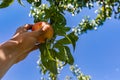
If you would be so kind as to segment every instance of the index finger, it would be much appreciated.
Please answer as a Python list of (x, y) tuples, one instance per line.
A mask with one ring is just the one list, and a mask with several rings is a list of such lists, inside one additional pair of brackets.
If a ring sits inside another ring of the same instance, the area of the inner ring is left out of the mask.
[(33, 25), (31, 24), (27, 24), (23, 27), (27, 30), (31, 30)]

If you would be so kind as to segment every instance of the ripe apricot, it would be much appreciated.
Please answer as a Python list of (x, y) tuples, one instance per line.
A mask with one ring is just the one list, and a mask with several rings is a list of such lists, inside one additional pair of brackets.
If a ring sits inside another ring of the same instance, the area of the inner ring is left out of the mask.
[(32, 31), (40, 30), (41, 29), (46, 27), (47, 28), (43, 34), (39, 36), (41, 37), (38, 38), (38, 40), (39, 43), (43, 43), (47, 40), (45, 39), (51, 39), (53, 36), (54, 31), (53, 30), (52, 26), (46, 22), (39, 22), (35, 23), (32, 27)]

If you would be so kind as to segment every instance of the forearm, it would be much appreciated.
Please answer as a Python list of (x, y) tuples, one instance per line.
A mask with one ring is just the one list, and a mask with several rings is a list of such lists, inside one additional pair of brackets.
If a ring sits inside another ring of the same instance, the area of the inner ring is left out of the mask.
[(14, 58), (12, 54), (15, 53), (15, 50), (14, 50), (17, 44), (16, 42), (10, 40), (0, 45), (0, 77), (1, 79), (8, 70), (14, 63)]
[[(0, 77), (1, 79), (4, 75), (13, 64), (13, 61), (9, 58), (10, 59), (3, 58), (5, 57), (0, 57)], [(4, 53), (4, 52), (0, 50), (0, 55)]]

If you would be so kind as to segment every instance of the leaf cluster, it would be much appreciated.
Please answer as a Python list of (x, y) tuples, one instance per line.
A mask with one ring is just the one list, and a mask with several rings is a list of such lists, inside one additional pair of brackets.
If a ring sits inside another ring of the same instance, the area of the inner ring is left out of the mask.
[[(46, 2), (44, 5), (43, 0), (27, 0), (28, 3), (32, 5), (31, 9), (30, 14), (34, 19), (34, 22), (45, 21), (51, 24), (54, 30), (54, 36), (50, 41), (46, 41), (46, 43), (45, 44), (41, 44), (40, 49), (41, 54), (40, 55), (39, 65), (41, 69), (41, 73), (42, 71), (45, 75), (47, 72), (49, 73), (52, 80), (56, 80), (57, 78), (57, 76), (61, 68), (65, 66), (66, 64), (73, 65), (74, 63), (74, 59), (71, 52), (70, 47), (71, 44), (73, 46), (73, 50), (75, 50), (75, 47), (78, 39), (79, 37), (77, 36), (87, 32), (89, 30), (96, 30), (99, 26), (103, 25), (106, 20), (112, 18), (113, 15), (115, 19), (120, 19), (120, 0), (46, 0)], [(83, 10), (81, 9), (87, 8), (92, 9), (96, 4), (98, 5), (98, 9), (94, 12), (97, 14), (96, 18), (92, 19), (91, 18), (87, 16), (83, 19), (82, 19), (78, 25), (71, 30), (71, 27), (68, 27), (67, 24), (67, 20), (65, 17), (66, 12), (72, 14), (72, 16), (74, 16), (78, 14)], [(4, 8), (9, 6), (10, 5), (15, 1), (13, 0), (3, 0), (0, 5), (0, 8)], [(84, 76), (86, 75), (79, 74), (78, 76), (77, 74), (78, 80), (89, 80), (89, 77)], [(19, 3), (24, 6), (22, 0), (18, 0)], [(71, 71), (75, 72), (75, 69)]]

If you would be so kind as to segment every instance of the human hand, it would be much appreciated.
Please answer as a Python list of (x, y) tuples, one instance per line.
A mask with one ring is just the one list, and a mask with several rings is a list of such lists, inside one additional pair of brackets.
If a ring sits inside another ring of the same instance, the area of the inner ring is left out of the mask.
[(2, 78), (9, 68), (16, 63), (22, 60), (32, 51), (38, 48), (36, 44), (41, 36), (42, 38), (44, 34), (45, 35), (49, 30), (50, 26), (47, 25), (47, 24), (43, 26), (42, 27), (41, 29), (33, 31), (28, 31), (32, 29), (33, 25), (31, 25), (27, 24), (27, 25), (20, 27), (16, 30), (16, 32), (11, 39), (1, 44), (0, 45), (0, 78)]
[(14, 48), (14, 50), (15, 52), (11, 55), (14, 56), (15, 60), (14, 58), (15, 61), (14, 62), (16, 63), (22, 60), (32, 51), (38, 48), (38, 46), (36, 44), (38, 39), (41, 35), (45, 34), (45, 33), (49, 27), (50, 26), (42, 26), (44, 27), (39, 30), (35, 31), (28, 31), (31, 30), (31, 29), (33, 25), (28, 25), (27, 23), (27, 25), (20, 27), (16, 30), (16, 32), (12, 38), (12, 39), (9, 40), (16, 43), (16, 44)]

